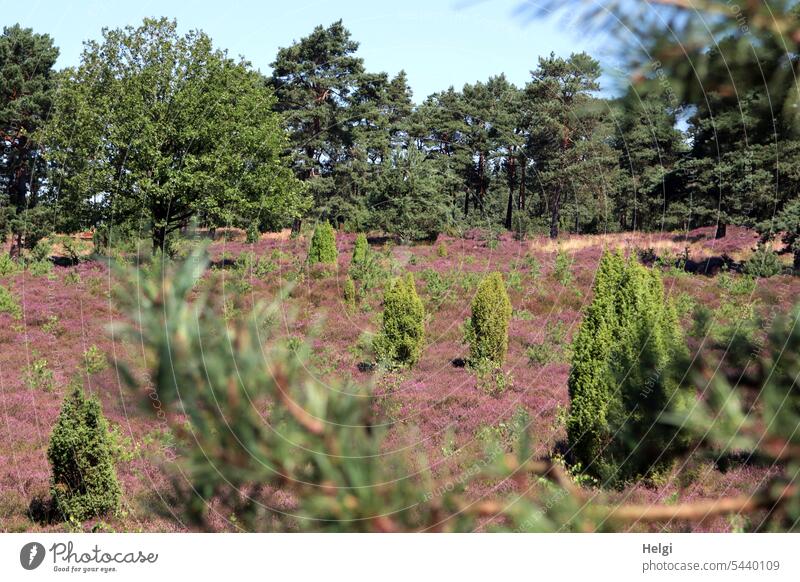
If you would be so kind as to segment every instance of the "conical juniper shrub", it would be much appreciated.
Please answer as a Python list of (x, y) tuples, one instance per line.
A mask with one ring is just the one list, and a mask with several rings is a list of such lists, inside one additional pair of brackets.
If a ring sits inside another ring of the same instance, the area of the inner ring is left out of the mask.
[(494, 272), (484, 278), (479, 285), (471, 305), (471, 316), (465, 326), (465, 338), (470, 347), (469, 361), (471, 366), (476, 367), (483, 365), (501, 366), (504, 362), (508, 347), (508, 330), (512, 312), (512, 306), (507, 292), (505, 283), (500, 273)]
[(364, 233), (359, 233), (355, 240), (351, 263), (352, 268), (365, 262), (369, 248), (367, 239)]
[(114, 465), (108, 426), (97, 398), (86, 398), (80, 384), (75, 383), (64, 399), (61, 410), (51, 436), (47, 455), (51, 466), (51, 493), (57, 513), (67, 520), (83, 521), (89, 518), (117, 510), (120, 502), (121, 492)]
[(567, 424), (569, 446), (577, 468), (607, 484), (618, 484), (644, 476), (652, 476), (659, 470), (666, 468), (684, 444), (669, 425), (658, 421), (662, 413), (684, 409), (692, 399), (690, 388), (680, 388), (672, 363), (685, 353), (685, 345), (674, 307), (665, 297), (660, 275), (633, 261), (626, 262), (620, 254), (604, 253), (599, 266), (594, 287), (594, 297), (586, 312), (574, 344), (573, 359), (569, 380), (571, 406)]
[(619, 255), (605, 252), (599, 263), (593, 288), (593, 299), (585, 311), (581, 325), (574, 341), (572, 364), (568, 381), (568, 390), (571, 404), (567, 424), (567, 434), (571, 452), (579, 468), (591, 466), (600, 456), (607, 431), (607, 409), (611, 397), (606, 367), (614, 342), (619, 335), (617, 331), (616, 297), (624, 269), (624, 259)]
[(332, 225), (327, 222), (320, 222), (315, 229), (311, 241), (308, 253), (307, 262), (312, 265), (317, 263), (326, 264), (336, 264), (338, 257), (338, 251), (336, 245), (336, 241), (335, 232)]
[(352, 311), (355, 309), (357, 301), (357, 295), (356, 288), (354, 282), (352, 278), (348, 276), (345, 281), (343, 288), (343, 301), (347, 310)]
[(673, 460), (688, 444), (675, 426), (661, 421), (662, 413), (687, 413), (693, 401), (694, 393), (690, 385), (681, 385), (681, 374), (673, 363), (684, 361), (688, 352), (674, 305), (665, 299), (663, 283), (659, 273), (632, 261), (626, 268), (626, 275), (620, 287), (623, 309), (619, 323), (619, 337), (612, 350), (609, 361), (610, 378), (614, 389), (608, 415), (608, 427), (612, 436), (602, 455), (602, 461), (598, 466), (598, 476), (607, 484), (621, 484), (644, 477), (656, 477), (668, 468)]
[(405, 278), (399, 278), (392, 282), (385, 292), (383, 302), (384, 307), (381, 330), (373, 343), (379, 362), (391, 367), (413, 366), (420, 358), (424, 344), (424, 323), (425, 313), (423, 304), (417, 293), (413, 276), (409, 272)]

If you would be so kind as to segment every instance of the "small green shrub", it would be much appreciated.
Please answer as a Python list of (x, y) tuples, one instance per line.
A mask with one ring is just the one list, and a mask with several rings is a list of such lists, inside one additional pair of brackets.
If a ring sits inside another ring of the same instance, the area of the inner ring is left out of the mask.
[(437, 245), (436, 250), (436, 255), (441, 258), (446, 258), (448, 255), (448, 248), (446, 244), (447, 243), (442, 242)]
[(494, 272), (483, 279), (480, 284), (472, 302), (472, 314), (465, 327), (465, 338), (470, 347), (470, 364), (476, 366), (485, 361), (492, 363), (497, 366), (501, 366), (504, 362), (508, 347), (508, 329), (512, 313), (512, 307), (501, 273)]
[(33, 276), (43, 276), (51, 274), (53, 268), (53, 264), (47, 259), (43, 260), (31, 261), (26, 264), (29, 273)]
[(606, 252), (600, 262), (595, 280), (593, 301), (587, 308), (573, 347), (572, 365), (568, 382), (571, 405), (567, 425), (568, 440), (575, 462), (584, 472), (607, 483), (618, 483), (658, 473), (674, 458), (683, 443), (676, 436), (676, 429), (659, 421), (661, 414), (684, 410), (691, 397), (691, 388), (683, 387), (672, 363), (683, 355), (686, 350), (674, 305), (665, 299), (663, 283), (658, 270), (649, 270), (634, 260), (625, 261), (621, 255)]
[(507, 284), (509, 289), (512, 289), (518, 292), (522, 292), (523, 288), (522, 275), (517, 271), (511, 270), (508, 275), (508, 282)]
[(72, 264), (77, 264), (81, 261), (82, 253), (85, 249), (85, 244), (74, 239), (68, 236), (62, 236), (57, 239), (61, 244), (67, 257)]
[(83, 354), (83, 368), (87, 374), (92, 374), (100, 372), (108, 368), (108, 362), (105, 354), (95, 345), (91, 345)]
[(483, 392), (491, 396), (500, 396), (513, 385), (513, 375), (509, 372), (504, 372), (501, 367), (488, 360), (482, 360), (473, 367), (476, 376), (478, 388)]
[(779, 274), (783, 271), (783, 266), (776, 252), (768, 245), (759, 243), (755, 251), (745, 262), (743, 266), (743, 272), (757, 278), (768, 278)]
[(309, 264), (336, 264), (338, 257), (338, 252), (336, 246), (335, 232), (332, 225), (326, 221), (318, 224), (313, 234), (310, 245), (307, 259)]
[(9, 289), (4, 286), (0, 285), (0, 313), (8, 313), (15, 319), (20, 319), (22, 315), (22, 310), (18, 301)]
[(367, 259), (367, 255), (369, 251), (369, 245), (365, 234), (359, 233), (355, 240), (352, 258), (351, 261), (351, 266), (362, 264)]
[(530, 217), (527, 212), (518, 212), (513, 215), (512, 220), (512, 229), (515, 240), (522, 241), (526, 239), (533, 229), (533, 225)]
[(348, 277), (345, 281), (343, 289), (343, 300), (345, 305), (348, 310), (352, 311), (355, 309), (357, 302), (357, 295), (356, 291), (355, 284), (352, 278)]
[(57, 315), (49, 315), (47, 320), (42, 326), (42, 330), (46, 333), (51, 334), (55, 336), (59, 336), (63, 334), (65, 330), (62, 325), (60, 319)]
[(246, 228), (246, 244), (254, 244), (260, 240), (261, 233), (259, 229), (258, 221), (254, 221)]
[(568, 360), (570, 350), (566, 339), (567, 327), (563, 321), (547, 322), (545, 333), (545, 338), (543, 342), (535, 344), (529, 344), (526, 349), (526, 354), (531, 365), (544, 365), (553, 362)]
[(114, 465), (108, 427), (97, 398), (86, 398), (80, 384), (73, 384), (66, 396), (51, 436), (47, 454), (51, 467), (51, 491), (57, 512), (66, 520), (81, 521), (119, 509), (121, 491)]
[(375, 340), (375, 351), (379, 360), (390, 366), (413, 366), (420, 358), (424, 344), (424, 324), (425, 314), (424, 307), (417, 293), (413, 276), (410, 272), (406, 277), (396, 279), (385, 292), (383, 301), (384, 307), (381, 330)]
[(563, 249), (559, 248), (556, 257), (554, 265), (554, 276), (556, 280), (566, 287), (572, 280), (572, 275), (571, 268), (573, 263), (572, 259)]
[(446, 276), (442, 276), (439, 272), (432, 269), (426, 269), (420, 273), (420, 277), (425, 283), (425, 289), (434, 307), (438, 308), (443, 303), (451, 296), (450, 292), (452, 281), (450, 277)]
[(30, 254), (32, 261), (42, 261), (49, 260), (52, 250), (52, 246), (46, 239), (42, 239), (37, 242), (33, 249), (31, 250)]
[(32, 390), (43, 390), (49, 392), (54, 389), (54, 375), (48, 364), (48, 361), (44, 358), (38, 357), (38, 354), (34, 354), (34, 361), (25, 368), (23, 375), (26, 386)]
[(64, 284), (69, 285), (76, 285), (80, 284), (82, 280), (79, 272), (74, 270), (70, 270), (64, 277)]
[(524, 263), (526, 266), (531, 277), (531, 278), (535, 279), (539, 277), (541, 270), (541, 265), (537, 258), (531, 254), (527, 253), (524, 258)]
[(21, 270), (19, 263), (13, 259), (11, 257), (8, 253), (2, 253), (0, 256), (0, 276), (6, 276), (14, 274)]
[(372, 252), (368, 249), (362, 261), (354, 264), (352, 262), (348, 271), (349, 276), (357, 283), (362, 293), (370, 290), (378, 286), (390, 276), (389, 269), (384, 266), (383, 261), (377, 253)]

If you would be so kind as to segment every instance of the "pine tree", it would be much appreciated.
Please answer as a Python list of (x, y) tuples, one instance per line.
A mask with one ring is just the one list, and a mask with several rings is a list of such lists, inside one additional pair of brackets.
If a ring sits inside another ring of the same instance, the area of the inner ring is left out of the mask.
[(420, 358), (424, 344), (424, 325), (425, 313), (423, 304), (417, 293), (413, 275), (409, 272), (405, 278), (397, 278), (385, 292), (383, 301), (384, 307), (381, 330), (375, 340), (374, 347), (379, 359), (390, 366), (413, 366)]
[(508, 347), (508, 329), (512, 312), (511, 304), (502, 275), (496, 272), (489, 275), (482, 280), (473, 299), (471, 316), (466, 325), (465, 333), (466, 339), (470, 346), (470, 363), (476, 366), (486, 363), (496, 366), (501, 366), (504, 362)]
[(52, 468), (51, 491), (56, 509), (64, 518), (80, 521), (115, 510), (119, 507), (121, 492), (115, 469), (107, 423), (103, 415), (99, 401), (95, 398), (86, 398), (81, 385), (74, 385), (66, 396), (50, 439), (48, 458)]
[(12, 235), (11, 255), (19, 254), (23, 247), (31, 249), (40, 238), (52, 231), (54, 215), (38, 204), (42, 195), (41, 186), (46, 175), (41, 159), (41, 151), (35, 136), (46, 120), (51, 110), (53, 93), (56, 83), (56, 75), (53, 68), (59, 52), (49, 35), (35, 33), (30, 29), (15, 25), (3, 28), (0, 38), (0, 196), (0, 233)]
[(307, 259), (309, 264), (313, 265), (318, 263), (327, 264), (336, 264), (338, 257), (338, 251), (336, 245), (336, 237), (335, 232), (331, 224), (327, 222), (322, 222), (317, 225), (314, 231), (310, 245)]

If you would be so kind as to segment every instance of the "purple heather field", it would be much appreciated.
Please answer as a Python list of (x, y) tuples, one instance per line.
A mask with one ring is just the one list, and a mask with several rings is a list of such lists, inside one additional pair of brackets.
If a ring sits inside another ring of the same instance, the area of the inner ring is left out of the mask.
[[(358, 309), (346, 310), (341, 297), (355, 235), (338, 233), (339, 273), (302, 279), (285, 302), (286, 311), (295, 313), (293, 323), (282, 328), (286, 336), (305, 338), (313, 333), (314, 369), (322, 382), (335, 375), (351, 376), (355, 382), (374, 383), (375, 413), (388, 426), (387, 451), (408, 450), (425, 452), (435, 471), (460, 473), (475, 463), (480, 441), (490, 435), (503, 441), (514, 413), (523, 408), (530, 416), (537, 454), (544, 457), (560, 450), (565, 438), (564, 419), (568, 406), (569, 345), (580, 325), (582, 310), (591, 299), (594, 273), (604, 247), (630, 253), (651, 248), (658, 257), (688, 255), (691, 273), (660, 264), (667, 292), (676, 302), (686, 330), (691, 326), (692, 306), (703, 305), (714, 310), (716, 326), (733, 325), (744, 315), (788, 308), (800, 292), (800, 278), (783, 275), (758, 280), (748, 292), (732, 292), (744, 275), (718, 272), (721, 256), (740, 262), (751, 254), (758, 235), (743, 228), (730, 228), (725, 240), (713, 240), (713, 229), (700, 229), (684, 234), (628, 234), (567, 237), (556, 243), (541, 236), (521, 242), (506, 234), (491, 240), (476, 232), (461, 238), (441, 237), (432, 245), (403, 246), (372, 242), (372, 249), (392, 259), (397, 273), (413, 272), (428, 314), (425, 351), (415, 368), (378, 377), (368, 363), (370, 334), (378, 330), (383, 282), (368, 292)], [(88, 390), (99, 396), (119, 448), (117, 469), (123, 489), (123, 508), (119, 515), (95, 520), (81, 527), (121, 531), (184, 531), (183, 523), (163, 514), (170, 495), (165, 423), (141, 406), (142, 393), (127, 388), (114, 363), (128, 361), (135, 370), (145, 370), (135, 347), (112, 337), (111, 324), (124, 318), (112, 301), (114, 286), (120, 284), (105, 264), (90, 259), (70, 267), (55, 266), (51, 274), (35, 276), (26, 271), (0, 277), (22, 307), (21, 318), (0, 312), (0, 531), (66, 530), (70, 524), (38, 525), (27, 516), (30, 502), (49, 493), (48, 440), (71, 376), (81, 369)], [(505, 365), (507, 388), (499, 394), (492, 393), (459, 361), (468, 355), (463, 339), (463, 321), (468, 317), (471, 297), (481, 276), (495, 270), (505, 274), (513, 307), (508, 356)], [(674, 503), (752, 491), (768, 476), (768, 469), (743, 466), (719, 467), (707, 460), (683, 463), (657, 482), (642, 483), (611, 493), (617, 501)], [(243, 237), (212, 242), (209, 253), (218, 267), (247, 252), (270, 259), (277, 268), (266, 276), (257, 277), (232, 269), (220, 269), (221, 277), (245, 279), (232, 288), (241, 310), (254, 301), (271, 299), (304, 259), (309, 239), (264, 236), (257, 244), (245, 244)], [(703, 531), (734, 531), (738, 524), (726, 518), (716, 518), (693, 527)], [(569, 281), (554, 271), (559, 250), (571, 260)], [(478, 482), (469, 490), (477, 499), (503, 483)], [(100, 350), (110, 364), (86, 367), (86, 353)], [(436, 272), (445, 283), (432, 290), (431, 272)], [(668, 524), (659, 528), (681, 532), (686, 524)]]

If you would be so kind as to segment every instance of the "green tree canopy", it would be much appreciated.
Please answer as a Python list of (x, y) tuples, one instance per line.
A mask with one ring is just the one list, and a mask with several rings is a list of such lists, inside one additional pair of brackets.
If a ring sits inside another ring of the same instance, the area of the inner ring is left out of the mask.
[(47, 118), (51, 105), (56, 76), (53, 68), (59, 52), (48, 35), (35, 33), (30, 29), (16, 25), (4, 28), (0, 40), (0, 191), (3, 197), (0, 201), (0, 233), (13, 234), (12, 254), (16, 253), (24, 246), (31, 248), (49, 227), (48, 218), (37, 206), (44, 175), (35, 134)]
[(283, 227), (307, 208), (303, 189), (282, 157), (287, 144), (278, 116), (273, 113), (274, 97), (260, 75), (245, 61), (234, 61), (212, 46), (211, 38), (197, 30), (180, 37), (175, 21), (146, 19), (141, 26), (103, 31), (103, 40), (86, 42), (79, 67), (65, 70), (55, 101), (55, 115), (42, 134), (54, 179), (75, 218), (72, 229), (101, 222), (147, 224), (155, 248), (162, 248), (168, 235), (196, 216), (209, 226), (235, 225), (246, 226), (255, 220), (270, 228)]

